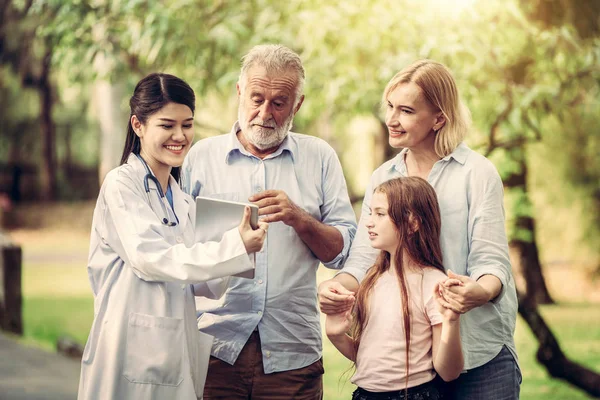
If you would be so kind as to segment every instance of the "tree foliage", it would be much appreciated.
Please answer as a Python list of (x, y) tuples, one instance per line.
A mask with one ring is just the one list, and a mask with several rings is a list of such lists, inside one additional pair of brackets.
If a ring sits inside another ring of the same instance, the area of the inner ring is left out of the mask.
[[(214, 132), (226, 131), (233, 121), (231, 116), (241, 56), (257, 43), (283, 43), (300, 53), (307, 73), (306, 100), (295, 121), (296, 130), (323, 136), (342, 154), (352, 152), (356, 136), (348, 132), (358, 117), (375, 120), (373, 137), (380, 145), (374, 163), (391, 156), (379, 106), (384, 86), (395, 73), (417, 58), (431, 58), (443, 62), (454, 72), (461, 94), (472, 113), (474, 125), (467, 144), (492, 158), (505, 182), (511, 240), (537, 252), (535, 221), (540, 221), (540, 204), (546, 206), (544, 224), (553, 224), (554, 213), (569, 212), (572, 204), (581, 205), (579, 238), (558, 237), (553, 244), (568, 241), (586, 243), (589, 255), (600, 263), (600, 155), (600, 107), (600, 4), (594, 0), (459, 0), (452, 2), (441, 0), (366, 0), (344, 1), (290, 0), (279, 2), (268, 0), (149, 0), (8, 0), (0, 3), (0, 118), (5, 121), (0, 129), (0, 162), (50, 164), (55, 156), (59, 165), (97, 165), (99, 140), (106, 140), (106, 134), (99, 135), (89, 109), (96, 100), (91, 88), (102, 79), (130, 93), (136, 81), (153, 70), (173, 73), (186, 79), (198, 93), (197, 124)], [(44, 92), (52, 102), (56, 152), (39, 143), (44, 122)], [(355, 199), (363, 194), (350, 172), (347, 177)], [(50, 72), (43, 90), (39, 90), (45, 65)], [(543, 246), (541, 258), (558, 246)], [(67, 194), (75, 189), (60, 180)], [(126, 97), (117, 108), (126, 113)], [(550, 200), (540, 203), (540, 192)], [(353, 159), (344, 168), (352, 172)], [(56, 173), (68, 177), (68, 168)]]

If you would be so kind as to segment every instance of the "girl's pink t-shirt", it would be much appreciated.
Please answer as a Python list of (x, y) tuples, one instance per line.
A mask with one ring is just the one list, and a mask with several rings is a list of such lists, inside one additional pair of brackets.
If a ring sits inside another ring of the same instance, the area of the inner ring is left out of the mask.
[[(369, 296), (367, 324), (363, 333), (356, 358), (356, 371), (350, 382), (368, 391), (379, 392), (402, 390), (406, 387), (406, 350), (402, 304), (398, 279), (395, 272), (386, 271), (376, 282)], [(412, 387), (431, 381), (435, 376), (432, 357), (432, 326), (442, 323), (442, 317), (438, 310), (433, 291), (436, 283), (446, 279), (446, 274), (434, 268), (426, 268), (418, 271), (410, 271), (407, 275), (411, 317), (411, 336), (409, 360), (409, 374), (408, 387)]]

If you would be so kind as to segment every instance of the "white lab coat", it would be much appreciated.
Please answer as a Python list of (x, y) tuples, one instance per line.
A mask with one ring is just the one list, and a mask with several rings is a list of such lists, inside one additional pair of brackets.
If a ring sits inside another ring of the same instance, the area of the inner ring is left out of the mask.
[[(236, 228), (225, 233), (221, 242), (194, 243), (195, 204), (191, 197), (181, 191), (174, 179), (170, 178), (174, 207), (179, 223), (172, 228), (160, 223), (165, 213), (160, 206), (156, 185), (149, 181), (150, 193), (146, 193), (143, 182), (146, 174), (143, 164), (132, 154), (126, 164), (111, 171), (106, 177), (101, 189), (94, 213), (88, 264), (88, 273), (94, 295), (94, 320), (82, 360), (78, 400), (99, 399), (201, 399), (213, 338), (197, 330), (194, 294), (214, 298), (220, 297), (227, 286), (227, 279), (216, 279), (246, 271), (254, 267)], [(172, 211), (165, 196), (164, 201), (168, 212)]]

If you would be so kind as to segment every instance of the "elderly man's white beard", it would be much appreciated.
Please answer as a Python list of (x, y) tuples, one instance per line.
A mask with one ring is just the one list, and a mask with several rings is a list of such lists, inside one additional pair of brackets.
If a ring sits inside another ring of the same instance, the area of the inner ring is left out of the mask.
[[(278, 127), (274, 119), (272, 119), (265, 121), (257, 117), (248, 123), (241, 103), (238, 109), (238, 121), (243, 133), (248, 141), (257, 148), (261, 150), (267, 150), (279, 146), (283, 141), (291, 128), (293, 121), (294, 113), (292, 112), (288, 118), (284, 121), (282, 125)], [(274, 129), (264, 128), (264, 127), (269, 127)]]

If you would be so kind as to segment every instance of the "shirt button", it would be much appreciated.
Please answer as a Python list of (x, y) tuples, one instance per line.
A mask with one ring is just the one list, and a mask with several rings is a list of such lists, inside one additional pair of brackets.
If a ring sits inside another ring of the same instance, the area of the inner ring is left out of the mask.
[(270, 358), (271, 354), (271, 352), (270, 351), (266, 351), (265, 355), (266, 355), (267, 358)]
[(260, 317), (262, 315), (262, 311), (258, 311), (257, 313)]
[(257, 192), (261, 192), (263, 189), (259, 186), (258, 186), (255, 188)]
[(261, 280), (260, 278), (258, 281), (258, 284), (262, 284), (263, 282), (262, 278)]
[(181, 243), (183, 242), (183, 238), (181, 236), (177, 236), (176, 239), (177, 243)]

